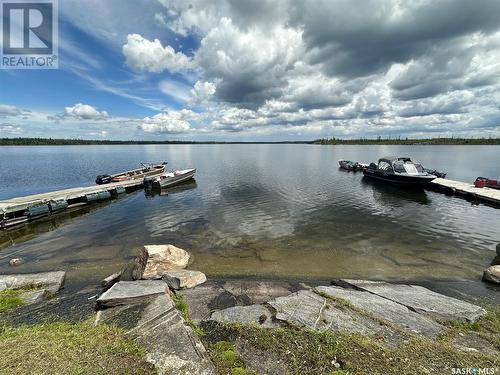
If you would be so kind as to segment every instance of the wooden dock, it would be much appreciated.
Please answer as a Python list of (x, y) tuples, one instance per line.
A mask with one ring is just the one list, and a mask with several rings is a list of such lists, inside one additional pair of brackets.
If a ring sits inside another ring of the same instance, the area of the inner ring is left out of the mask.
[(101, 201), (126, 192), (143, 187), (143, 179), (133, 179), (125, 181), (100, 185), (96, 185), (72, 188), (44, 193), (9, 199), (0, 201), (0, 228), (4, 228), (49, 215), (57, 212), (50, 209), (48, 213), (44, 213), (39, 215), (31, 215), (26, 211), (38, 205), (47, 205), (51, 202), (58, 202), (62, 201), (67, 203), (65, 208), (69, 208), (94, 202)]
[(441, 178), (437, 178), (429, 184), (432, 188), (450, 195), (456, 195), (465, 197), (473, 200), (482, 201), (500, 206), (500, 190), (485, 187), (483, 188), (476, 188), (473, 184)]

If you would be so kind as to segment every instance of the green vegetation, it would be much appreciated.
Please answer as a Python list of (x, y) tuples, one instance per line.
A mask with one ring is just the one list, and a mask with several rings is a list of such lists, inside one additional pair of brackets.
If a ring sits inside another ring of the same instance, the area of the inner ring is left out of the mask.
[[(220, 354), (227, 350), (234, 350), (234, 343), (237, 339), (242, 341), (259, 351), (270, 354), (286, 366), (286, 372), (292, 374), (342, 374), (346, 375), (369, 374), (373, 375), (406, 374), (432, 374), (451, 373), (451, 367), (465, 367), (494, 368), (498, 366), (498, 357), (491, 354), (459, 351), (452, 343), (452, 337), (446, 336), (432, 340), (414, 336), (410, 337), (397, 348), (391, 348), (385, 345), (382, 338), (365, 336), (354, 334), (311, 331), (292, 328), (279, 328), (263, 329), (256, 326), (233, 324), (213, 324), (205, 328), (206, 334), (204, 339), (220, 374), (227, 374), (229, 366), (244, 367), (238, 354), (227, 356), (235, 362), (225, 362), (226, 357)], [(225, 340), (223, 345), (218, 342), (210, 344), (210, 337)], [(490, 318), (484, 323), (478, 323), (489, 327)]]
[(245, 365), (241, 358), (237, 354), (233, 343), (226, 341), (219, 341), (214, 344), (210, 345), (209, 350), (210, 355), (218, 373), (220, 374), (243, 375), (252, 375), (256, 373), (252, 372), (245, 369)]
[(151, 144), (243, 144), (261, 144), (284, 143), (298, 143), (298, 144), (313, 143), (310, 141), (295, 141), (273, 142), (232, 142), (210, 141), (188, 141), (174, 140), (152, 141), (130, 140), (96, 140), (74, 139), (63, 139), (41, 138), (0, 138), (0, 146), (6, 146), (25, 145), (29, 146), (52, 145), (113, 145), (136, 144), (140, 145)]
[(16, 327), (0, 327), (0, 373), (23, 374), (40, 374), (44, 373), (65, 374), (156, 374), (153, 366), (144, 360), (144, 353), (135, 342), (125, 336), (123, 331), (117, 328), (105, 325), (93, 326), (89, 321), (75, 324), (65, 323), (55, 323)]
[(198, 325), (195, 324), (191, 319), (189, 315), (188, 307), (187, 305), (180, 294), (172, 294), (171, 297), (177, 309), (178, 309), (185, 321), (193, 330), (199, 337), (202, 337), (204, 334), (203, 328)]
[(15, 290), (7, 289), (0, 292), (0, 313), (22, 306), (26, 303), (24, 301), (21, 297), (21, 295), (24, 290)]
[(440, 137), (436, 138), (420, 139), (396, 137), (394, 138), (384, 138), (378, 137), (376, 138), (341, 139), (332, 137), (334, 138), (326, 138), (315, 140), (311, 143), (326, 145), (500, 145), (500, 138), (442, 138)]

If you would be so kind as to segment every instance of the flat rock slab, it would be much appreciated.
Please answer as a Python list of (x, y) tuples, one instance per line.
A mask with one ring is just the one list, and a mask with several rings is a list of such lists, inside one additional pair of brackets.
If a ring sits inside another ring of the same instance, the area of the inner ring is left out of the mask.
[(367, 313), (376, 318), (385, 320), (393, 324), (399, 328), (410, 332), (432, 337), (442, 331), (444, 327), (426, 317), (415, 312), (400, 304), (368, 292), (332, 286), (317, 286), (314, 291), (332, 298), (345, 300), (355, 307), (362, 310)]
[(0, 275), (0, 290), (4, 285), (8, 289), (19, 289), (31, 287), (42, 288), (52, 293), (57, 293), (61, 288), (64, 282), (66, 273), (63, 271), (55, 271), (51, 272), (47, 272), (27, 274)]
[(346, 283), (359, 289), (364, 290), (405, 306), (409, 309), (436, 319), (447, 321), (468, 321), (473, 322), (482, 316), (486, 314), (485, 310), (479, 306), (434, 292), (426, 288), (417, 285), (393, 284), (377, 281), (343, 279), (342, 282)]
[(202, 284), (207, 281), (206, 275), (200, 271), (190, 270), (177, 270), (175, 271), (168, 271), (164, 273), (162, 279), (167, 283), (169, 287), (175, 290), (186, 289), (192, 288), (198, 285)]
[(165, 294), (161, 294), (154, 296), (150, 296), (146, 299), (133, 299), (138, 303), (113, 307), (98, 312), (97, 323), (114, 323), (128, 330), (127, 334), (133, 337), (146, 349), (146, 360), (155, 365), (159, 374), (170, 374), (189, 375), (193, 374), (208, 375), (215, 375), (215, 369), (208, 355), (199, 338), (185, 322), (178, 312), (169, 296)]
[(98, 307), (110, 307), (120, 305), (140, 302), (141, 299), (146, 299), (152, 296), (162, 294), (168, 293), (168, 285), (164, 282), (160, 280), (142, 280), (138, 281), (121, 281), (115, 284), (108, 290), (101, 295), (97, 300)]
[(221, 310), (216, 311), (211, 314), (211, 319), (220, 322), (227, 323), (254, 324), (263, 327), (274, 327), (278, 325), (273, 322), (271, 312), (265, 307), (261, 305), (252, 305), (248, 306), (236, 306)]
[(191, 319), (196, 322), (210, 319), (211, 313), (215, 310), (220, 310), (235, 306), (239, 306), (256, 304), (260, 304), (279, 296), (285, 296), (298, 289), (298, 287), (287, 282), (279, 281), (239, 280), (226, 280), (221, 282), (210, 280), (208, 282), (191, 289), (183, 289), (178, 292), (181, 295), (188, 306)]
[(351, 332), (365, 334), (375, 334), (390, 335), (390, 329), (383, 327), (378, 323), (347, 309), (339, 309), (323, 297), (309, 290), (302, 290), (284, 297), (279, 297), (268, 302), (276, 311), (276, 319), (287, 322), (289, 324), (301, 328), (303, 327), (323, 331), (327, 330)]

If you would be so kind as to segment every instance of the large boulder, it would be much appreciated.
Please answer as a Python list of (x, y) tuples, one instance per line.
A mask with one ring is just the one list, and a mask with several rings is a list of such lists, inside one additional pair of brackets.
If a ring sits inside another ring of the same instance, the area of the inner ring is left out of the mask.
[(486, 281), (498, 284), (500, 284), (500, 265), (494, 265), (496, 266), (491, 266), (484, 271), (483, 276), (483, 280)]
[(98, 307), (109, 307), (133, 303), (138, 303), (144, 300), (148, 300), (150, 297), (168, 293), (168, 288), (167, 284), (160, 280), (144, 280), (142, 281), (121, 281), (116, 283), (109, 289), (100, 296), (97, 300)]
[(135, 266), (132, 275), (134, 279), (161, 279), (163, 275), (167, 271), (185, 268), (189, 261), (190, 255), (187, 251), (169, 244), (170, 245), (145, 245), (136, 259)]
[(204, 283), (207, 279), (205, 274), (199, 271), (191, 270), (176, 270), (172, 271), (168, 271), (164, 273), (162, 279), (167, 283), (170, 288), (175, 290), (192, 288), (200, 284)]

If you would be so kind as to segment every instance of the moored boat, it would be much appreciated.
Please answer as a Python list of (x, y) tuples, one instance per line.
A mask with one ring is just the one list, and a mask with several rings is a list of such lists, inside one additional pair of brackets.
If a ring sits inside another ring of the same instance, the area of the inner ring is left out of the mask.
[(103, 174), (105, 175), (98, 175), (96, 179), (96, 184), (107, 184), (107, 183), (124, 181), (128, 180), (143, 179), (146, 177), (151, 177), (156, 176), (164, 172), (167, 162), (160, 164), (141, 164), (141, 168), (136, 169), (115, 174), (111, 175)]
[(436, 178), (436, 176), (425, 171), (421, 164), (413, 161), (407, 157), (398, 157), (391, 156), (387, 157), (379, 158), (378, 164), (372, 163), (365, 169), (363, 171), (364, 176), (397, 185), (408, 186), (423, 186)]
[(193, 178), (196, 172), (196, 169), (186, 169), (182, 170), (177, 170), (173, 172), (164, 173), (159, 176), (153, 178), (153, 179), (149, 178), (145, 178), (145, 184), (150, 184), (154, 187), (158, 187), (163, 188), (173, 186)]
[(340, 160), (338, 161), (340, 168), (350, 171), (360, 171), (367, 167), (369, 165), (361, 163), (348, 160)]

